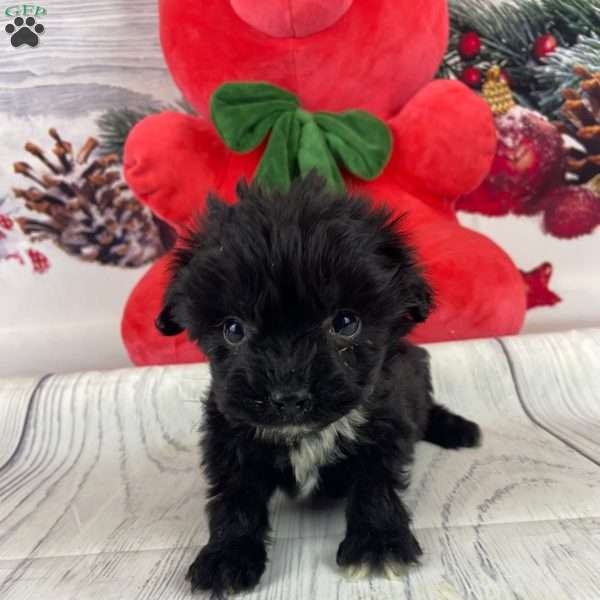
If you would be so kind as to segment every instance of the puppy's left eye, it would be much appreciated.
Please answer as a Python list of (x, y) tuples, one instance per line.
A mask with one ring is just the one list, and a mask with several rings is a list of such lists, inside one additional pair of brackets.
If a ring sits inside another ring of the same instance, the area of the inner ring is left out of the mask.
[(345, 310), (337, 313), (332, 321), (332, 331), (335, 335), (347, 338), (352, 338), (360, 331), (361, 322), (357, 315), (350, 311)]
[(230, 318), (225, 321), (223, 329), (223, 335), (225, 339), (229, 344), (234, 345), (239, 345), (246, 338), (246, 333), (243, 324), (238, 319)]

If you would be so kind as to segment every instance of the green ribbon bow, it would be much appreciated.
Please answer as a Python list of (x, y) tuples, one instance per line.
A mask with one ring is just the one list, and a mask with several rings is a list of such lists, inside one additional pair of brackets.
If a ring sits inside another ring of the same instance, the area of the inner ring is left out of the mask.
[(392, 137), (385, 123), (365, 111), (349, 110), (341, 113), (323, 112), (312, 113), (301, 109), (298, 99), (294, 94), (271, 84), (259, 82), (224, 83), (213, 94), (211, 100), (211, 118), (222, 140), (231, 150), (241, 153), (249, 152), (259, 146), (270, 132), (270, 137), (254, 178), (268, 187), (287, 191), (293, 178), (306, 175), (313, 169), (324, 177), (331, 189), (342, 192), (345, 188), (338, 164), (360, 179), (372, 180), (382, 172), (391, 155)]

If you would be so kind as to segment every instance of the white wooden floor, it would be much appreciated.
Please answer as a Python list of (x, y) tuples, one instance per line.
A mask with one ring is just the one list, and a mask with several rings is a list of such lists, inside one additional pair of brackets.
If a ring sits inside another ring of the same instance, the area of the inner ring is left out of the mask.
[[(407, 497), (424, 554), (421, 566), (413, 568), (402, 582), (375, 578), (354, 583), (342, 579), (335, 565), (335, 553), (344, 529), (342, 509), (314, 513), (276, 497), (273, 506), (273, 542), (269, 567), (257, 591), (244, 597), (263, 600), (350, 600), (491, 599), (598, 600), (600, 595), (600, 330), (431, 346), (437, 399), (483, 425), (484, 445), (474, 451), (446, 452), (424, 443), (419, 447), (412, 486)], [(183, 573), (207, 536), (203, 505), (204, 482), (198, 467), (197, 435), (207, 368), (189, 366), (116, 371), (31, 379), (0, 379), (0, 596), (1, 600), (177, 599), (190, 597)]]

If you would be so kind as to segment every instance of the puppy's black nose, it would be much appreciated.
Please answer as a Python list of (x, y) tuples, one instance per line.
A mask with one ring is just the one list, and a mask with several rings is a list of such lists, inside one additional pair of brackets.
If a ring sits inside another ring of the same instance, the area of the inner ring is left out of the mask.
[(272, 392), (270, 397), (272, 405), (281, 415), (292, 417), (300, 414), (309, 410), (311, 406), (311, 395), (308, 390), (300, 389), (301, 390), (289, 391), (290, 390)]

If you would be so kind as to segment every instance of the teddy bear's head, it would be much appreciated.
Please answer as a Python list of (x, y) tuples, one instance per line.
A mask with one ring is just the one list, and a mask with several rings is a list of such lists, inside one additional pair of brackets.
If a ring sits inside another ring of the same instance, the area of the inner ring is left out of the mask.
[(219, 85), (227, 81), (266, 81), (288, 89), (299, 96), (302, 106), (308, 110), (326, 110), (337, 111), (358, 107), (385, 118), (397, 112), (435, 73), (447, 45), (448, 21), (447, 0), (160, 0), (161, 42), (171, 73), (186, 98), (203, 114), (208, 114), (209, 97)]

